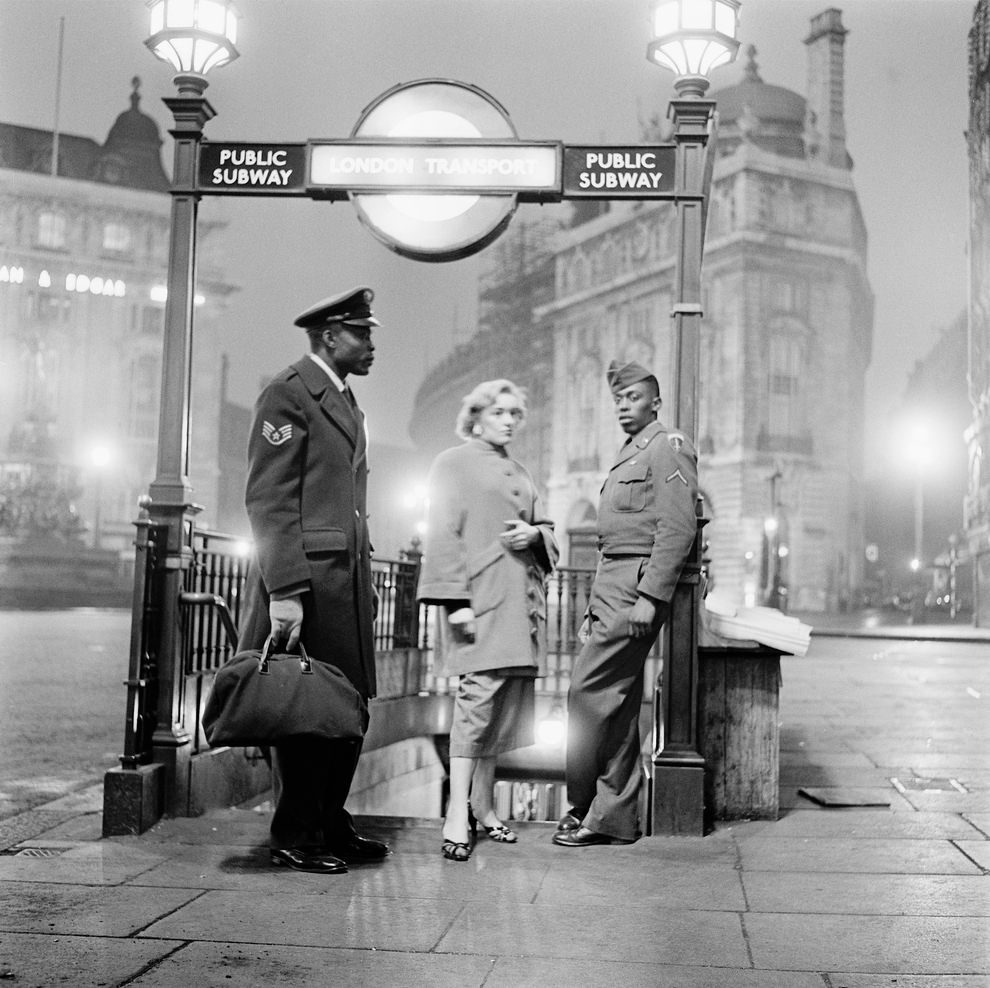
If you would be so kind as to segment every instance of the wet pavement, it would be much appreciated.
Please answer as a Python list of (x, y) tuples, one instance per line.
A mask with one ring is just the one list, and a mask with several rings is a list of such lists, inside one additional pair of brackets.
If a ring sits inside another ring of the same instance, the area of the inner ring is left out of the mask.
[(141, 837), (101, 839), (101, 787), (97, 779), (0, 821), (0, 980), (22, 986), (140, 986), (302, 985), (528, 988), (576, 985), (672, 988), (989, 988), (990, 965), (990, 645), (982, 633), (954, 625), (921, 638), (923, 629), (901, 626), (862, 636), (863, 628), (820, 628), (805, 658), (783, 656), (780, 701), (780, 814), (778, 820), (722, 822), (705, 837), (648, 837), (631, 846), (570, 849), (552, 846), (550, 824), (520, 823), (521, 843), (509, 847), (482, 839), (466, 865), (441, 859), (438, 820), (363, 818), (361, 827), (392, 842), (389, 859), (328, 877), (272, 870), (264, 850), (271, 807), (264, 800), (191, 819), (166, 820)]

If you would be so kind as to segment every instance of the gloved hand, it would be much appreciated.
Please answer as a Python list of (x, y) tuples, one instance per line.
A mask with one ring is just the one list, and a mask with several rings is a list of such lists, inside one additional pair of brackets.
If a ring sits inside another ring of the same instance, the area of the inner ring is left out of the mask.
[(448, 622), (456, 640), (461, 640), (467, 642), (474, 642), (476, 630), (474, 610), (470, 607), (461, 607), (448, 614)]

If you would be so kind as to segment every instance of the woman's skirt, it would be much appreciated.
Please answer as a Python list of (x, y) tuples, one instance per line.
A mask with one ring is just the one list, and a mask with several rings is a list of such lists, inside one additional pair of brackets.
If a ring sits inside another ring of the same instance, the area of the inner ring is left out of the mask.
[(492, 672), (484, 671), (460, 675), (451, 724), (449, 753), (451, 757), (487, 757), (534, 744), (535, 694), (535, 670), (519, 669), (515, 675), (506, 675), (504, 671)]

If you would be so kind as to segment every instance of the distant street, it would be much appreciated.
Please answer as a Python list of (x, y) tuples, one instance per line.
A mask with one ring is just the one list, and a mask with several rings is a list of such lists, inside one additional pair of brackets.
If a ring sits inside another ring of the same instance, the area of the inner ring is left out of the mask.
[(101, 780), (105, 770), (116, 765), (123, 746), (125, 696), (130, 628), (130, 610), (75, 609), (56, 611), (0, 611), (0, 818), (8, 817), (58, 797), (85, 784)]

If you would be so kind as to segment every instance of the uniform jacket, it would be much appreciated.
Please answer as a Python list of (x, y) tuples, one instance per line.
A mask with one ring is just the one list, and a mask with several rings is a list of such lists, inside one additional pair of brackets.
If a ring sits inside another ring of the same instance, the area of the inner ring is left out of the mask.
[[(499, 448), (475, 439), (439, 454), (432, 467), (429, 482), (430, 507), (418, 596), (421, 601), (471, 606), (476, 616), (475, 642), (467, 642), (447, 625), (445, 608), (438, 607), (437, 674), (443, 676), (488, 670), (528, 668), (541, 675), (545, 674), (546, 642), (546, 580), (560, 555), (553, 533), (553, 523), (544, 517), (534, 483), (526, 469)], [(520, 553), (504, 547), (498, 537), (506, 530), (506, 520), (517, 518), (540, 528), (540, 539)]]
[(606, 555), (642, 555), (648, 559), (636, 589), (657, 600), (670, 602), (681, 569), (689, 554), (697, 532), (696, 502), (698, 491), (697, 456), (689, 440), (681, 432), (670, 432), (659, 422), (653, 422), (623, 445), (601, 489), (598, 526), (599, 548)]
[(367, 447), (363, 416), (314, 361), (306, 356), (277, 375), (258, 397), (249, 440), (246, 506), (254, 539), (257, 565), (252, 567), (247, 611), (241, 636), (243, 648), (260, 648), (270, 629), (268, 606), (270, 594), (302, 587), (304, 615), (301, 639), (311, 657), (336, 665), (365, 696), (374, 696), (376, 685), (373, 640), (373, 595), (366, 509)]

